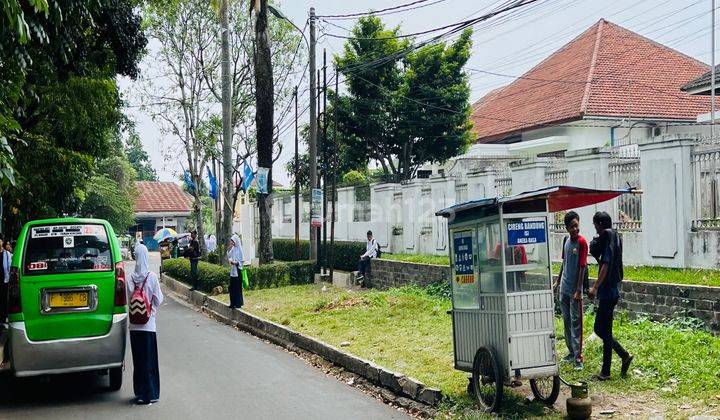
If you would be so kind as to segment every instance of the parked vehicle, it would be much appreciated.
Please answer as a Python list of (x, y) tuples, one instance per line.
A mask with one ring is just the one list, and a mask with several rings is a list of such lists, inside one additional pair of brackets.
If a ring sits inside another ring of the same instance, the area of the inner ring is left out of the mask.
[(86, 371), (96, 371), (109, 374), (110, 390), (120, 390), (126, 343), (127, 318), (125, 273), (119, 244), (111, 226), (107, 221), (94, 219), (61, 218), (28, 222), (21, 231), (13, 259), (9, 285), (9, 361), (14, 374), (19, 377)]

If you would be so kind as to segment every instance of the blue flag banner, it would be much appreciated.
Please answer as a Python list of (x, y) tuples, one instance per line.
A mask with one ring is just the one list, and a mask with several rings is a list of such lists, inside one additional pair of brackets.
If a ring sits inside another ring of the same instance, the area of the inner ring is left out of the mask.
[(209, 183), (209, 196), (213, 199), (217, 199), (218, 195), (217, 193), (218, 191), (218, 186), (216, 177), (211, 172), (210, 168), (207, 168)]
[(243, 176), (243, 180), (242, 187), (243, 191), (247, 192), (254, 178), (254, 174), (252, 169), (248, 163), (244, 162)]
[(187, 188), (190, 192), (194, 191), (196, 187), (194, 183), (191, 179), (189, 172), (186, 169), (184, 172), (184, 181)]

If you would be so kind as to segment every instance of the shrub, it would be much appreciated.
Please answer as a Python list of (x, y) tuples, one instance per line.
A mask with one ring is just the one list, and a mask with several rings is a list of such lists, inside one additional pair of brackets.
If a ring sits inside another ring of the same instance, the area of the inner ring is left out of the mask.
[[(357, 269), (357, 265), (359, 258), (366, 250), (366, 244), (362, 242), (334, 241), (334, 261), (336, 269), (346, 271), (353, 271)], [(295, 261), (295, 243), (294, 239), (273, 239), (273, 251), (275, 259), (286, 261)], [(309, 258), (309, 241), (305, 240), (300, 240), (300, 253), (301, 259), (305, 260)], [(329, 255), (330, 243), (328, 242), (327, 246), (323, 248), (322, 257), (322, 261), (329, 259)]]
[(219, 256), (217, 252), (215, 250), (214, 252), (208, 253), (207, 256), (207, 262), (213, 264), (219, 264), (220, 262)]
[(358, 171), (350, 171), (343, 175), (341, 184), (344, 186), (359, 186), (368, 184), (368, 180), (365, 175)]
[[(247, 267), (248, 278), (251, 289), (258, 289), (278, 287), (289, 285), (311, 284), (314, 280), (314, 261), (297, 261), (296, 262), (267, 264), (259, 267)], [(224, 291), (227, 292), (229, 279), (229, 267), (221, 266), (200, 261), (198, 267), (200, 289), (207, 292), (218, 286), (222, 286)], [(166, 260), (163, 264), (163, 271), (175, 279), (187, 284), (191, 284), (189, 260), (182, 258)]]

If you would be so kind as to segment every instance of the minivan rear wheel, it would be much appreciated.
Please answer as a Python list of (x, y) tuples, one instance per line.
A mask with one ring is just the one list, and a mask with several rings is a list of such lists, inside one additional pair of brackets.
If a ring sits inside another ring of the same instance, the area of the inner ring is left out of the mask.
[(109, 369), (109, 387), (110, 391), (117, 391), (121, 389), (123, 378), (123, 367), (113, 368)]

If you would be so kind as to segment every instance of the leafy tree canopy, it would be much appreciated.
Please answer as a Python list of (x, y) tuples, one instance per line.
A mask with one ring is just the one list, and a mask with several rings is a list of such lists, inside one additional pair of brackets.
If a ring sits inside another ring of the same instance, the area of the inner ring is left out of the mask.
[[(147, 41), (140, 25), (141, 19), (136, 12), (137, 0), (104, 0), (95, 2), (82, 0), (1, 0), (5, 14), (0, 16), (0, 88), (0, 160), (14, 170), (0, 172), (0, 182), (8, 189), (4, 195), (5, 227), (10, 235), (16, 234), (23, 223), (34, 218), (78, 214), (86, 201), (93, 198), (87, 193), (100, 186), (109, 191), (111, 176), (104, 173), (98, 164), (117, 154), (118, 132), (123, 119), (121, 111), (122, 103), (115, 80), (117, 75), (138, 76), (137, 62), (143, 53)], [(5, 25), (14, 22), (17, 26)]]
[(396, 38), (400, 33), (399, 26), (388, 30), (378, 16), (368, 16), (360, 19), (352, 31), (352, 38), (346, 42), (343, 54), (335, 59), (347, 81), (348, 93), (337, 100), (338, 129), (342, 134), (339, 138), (349, 150), (361, 155), (365, 161), (375, 160), (398, 181), (412, 178), (421, 165), (432, 162), (442, 162), (465, 151), (469, 143), (471, 126), (468, 118), (470, 113), (468, 77), (463, 70), (470, 54), (472, 32), (468, 28), (453, 44), (438, 43), (425, 46), (410, 52), (410, 40)]

